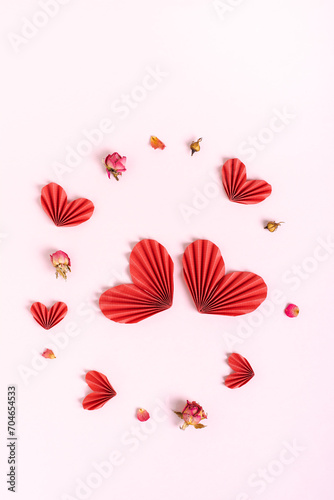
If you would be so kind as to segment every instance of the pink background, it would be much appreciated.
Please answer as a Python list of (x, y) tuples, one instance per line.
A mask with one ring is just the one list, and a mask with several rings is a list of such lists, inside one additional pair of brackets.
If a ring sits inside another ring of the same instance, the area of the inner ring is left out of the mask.
[[(330, 323), (333, 306), (333, 107), (333, 4), (329, 1), (225, 0), (219, 10), (214, 1), (69, 1), (48, 17), (40, 15), (42, 2), (21, 0), (1, 3), (3, 75), (1, 132), (2, 142), (1, 224), (0, 231), (2, 266), (1, 429), (6, 429), (7, 385), (17, 384), (18, 481), (17, 500), (64, 500), (86, 498), (124, 500), (185, 498), (219, 500), (309, 500), (333, 498), (333, 332)], [(228, 270), (252, 271), (264, 277), (269, 289), (268, 300), (254, 313), (238, 318), (198, 315), (182, 277), (181, 257), (186, 246), (196, 238), (210, 239), (220, 247)], [(133, 326), (110, 323), (96, 306), (100, 293), (112, 285), (130, 281), (128, 262), (131, 249), (141, 238), (154, 238), (166, 247), (175, 264), (175, 295), (173, 308)], [(56, 228), (42, 210), (39, 200), (41, 187), (52, 180), (62, 185), (71, 199), (83, 195), (96, 204), (91, 220), (75, 228)], [(269, 199), (253, 207), (229, 203), (221, 185), (220, 170), (224, 160), (233, 156), (245, 162), (250, 178), (263, 178), (274, 186)], [(81, 401), (88, 391), (83, 374), (92, 369), (105, 373), (119, 394), (102, 409), (92, 412), (82, 410)], [(229, 370), (225, 356), (236, 351), (248, 358), (257, 375), (242, 389), (228, 390), (222, 383)], [(66, 319), (49, 332), (43, 331), (28, 312), (33, 301), (40, 301), (49, 306), (61, 299), (70, 307)], [(206, 429), (181, 431), (173, 409), (180, 411), (186, 398), (200, 402), (209, 415)], [(127, 171), (119, 182), (107, 178), (100, 159), (113, 150), (127, 156)], [(67, 281), (56, 280), (48, 254), (60, 248), (72, 258), (72, 272)], [(7, 453), (4, 432), (0, 452), (2, 498), (13, 498), (6, 489)], [(81, 151), (75, 162), (61, 174), (59, 164), (65, 165), (69, 147)], [(289, 301), (300, 305), (299, 318), (289, 319), (282, 312)], [(46, 25), (25, 31), (26, 42), (12, 42), (28, 22), (23, 19)], [(148, 146), (150, 134), (156, 135), (168, 145), (164, 151), (155, 151)], [(135, 419), (136, 407), (145, 407), (153, 417), (145, 425)], [(88, 143), (84, 133), (97, 128), (102, 122), (110, 131), (94, 135), (95, 145)], [(286, 222), (273, 235), (262, 228), (269, 219)], [(202, 136), (201, 152), (191, 157), (187, 145)], [(46, 348), (53, 348), (58, 359), (44, 361), (40, 354)]]

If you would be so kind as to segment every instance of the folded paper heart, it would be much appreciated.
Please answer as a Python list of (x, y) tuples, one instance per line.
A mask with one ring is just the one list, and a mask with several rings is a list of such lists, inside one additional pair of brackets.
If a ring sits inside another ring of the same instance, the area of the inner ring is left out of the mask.
[(41, 201), (42, 207), (47, 214), (53, 221), (56, 226), (76, 226), (88, 220), (92, 216), (94, 209), (93, 203), (89, 200), (84, 198), (80, 198), (70, 202), (67, 201), (67, 195), (64, 189), (56, 183), (51, 183), (43, 187), (41, 194)]
[(101, 408), (108, 401), (112, 398), (117, 395), (116, 391), (114, 389), (111, 385), (107, 377), (103, 374), (99, 372), (95, 371), (89, 371), (86, 375), (85, 379), (88, 385), (93, 392), (87, 395), (84, 399), (82, 403), (84, 409), (91, 410), (95, 410)]
[(222, 174), (223, 186), (230, 201), (236, 202), (242, 204), (256, 204), (261, 202), (271, 194), (272, 188), (270, 184), (263, 180), (247, 180), (246, 173), (246, 167), (240, 160), (235, 158), (236, 159), (231, 159), (225, 162), (222, 168)]
[(254, 311), (265, 299), (267, 295), (267, 286), (261, 277), (251, 272), (233, 272), (225, 275), (225, 264), (218, 247), (209, 240), (197, 240), (186, 248), (183, 258), (183, 274), (188, 287), (198, 311), (201, 313), (234, 316), (242, 315)]
[(225, 381), (225, 385), (230, 388), (238, 388), (242, 386), (248, 382), (254, 375), (254, 371), (249, 363), (246, 358), (236, 353), (234, 353), (229, 356), (228, 361), (229, 365), (235, 372), (226, 377)]
[(131, 253), (130, 258), (130, 273), (134, 284), (125, 284), (114, 287), (106, 291), (100, 296), (99, 305), (102, 312), (107, 318), (113, 321), (121, 323), (136, 323), (171, 307), (173, 300), (173, 274), (174, 264), (166, 249), (161, 244), (154, 240), (149, 239), (145, 239), (136, 244)]
[(45, 305), (39, 302), (34, 302), (31, 307), (30, 310), (33, 316), (37, 323), (45, 329), (50, 329), (56, 325), (66, 316), (68, 309), (66, 304), (62, 302), (56, 302), (53, 306), (48, 309)]

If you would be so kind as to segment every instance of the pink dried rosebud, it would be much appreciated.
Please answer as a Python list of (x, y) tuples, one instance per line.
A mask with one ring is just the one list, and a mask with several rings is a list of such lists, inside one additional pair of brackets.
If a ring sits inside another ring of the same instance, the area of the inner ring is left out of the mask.
[(71, 262), (69, 256), (64, 252), (60, 250), (50, 255), (50, 258), (53, 265), (56, 269), (56, 278), (58, 278), (58, 274), (59, 274), (66, 280), (67, 278), (66, 272), (71, 272), (70, 265), (71, 267)]
[(150, 417), (149, 413), (144, 409), (143, 408), (139, 408), (137, 412), (137, 419), (142, 422), (143, 422), (147, 421)]
[(107, 173), (109, 179), (111, 174), (114, 176), (117, 181), (119, 180), (118, 176), (123, 174), (121, 173), (125, 171), (126, 171), (125, 165), (126, 161), (126, 157), (122, 157), (116, 152), (111, 155), (110, 154), (106, 157), (104, 161), (106, 168)]
[(180, 418), (184, 420), (184, 422), (181, 428), (184, 431), (189, 425), (193, 425), (197, 429), (206, 427), (200, 423), (202, 420), (207, 418), (207, 414), (206, 414), (201, 406), (197, 403), (195, 401), (191, 402), (187, 400), (187, 403), (182, 412), (175, 412)]
[(299, 313), (299, 307), (294, 304), (289, 304), (286, 308), (285, 310), (285, 314), (289, 317), (294, 318), (292, 317), (297, 317)]
[(53, 351), (49, 349), (45, 349), (43, 353), (42, 354), (43, 357), (46, 358), (51, 359), (55, 359), (56, 357), (53, 352)]

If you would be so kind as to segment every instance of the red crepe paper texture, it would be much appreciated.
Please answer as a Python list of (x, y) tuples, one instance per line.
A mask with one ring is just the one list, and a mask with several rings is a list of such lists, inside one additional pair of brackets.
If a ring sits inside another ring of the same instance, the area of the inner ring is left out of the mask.
[(39, 302), (36, 302), (31, 305), (30, 311), (37, 323), (45, 329), (48, 330), (55, 326), (64, 319), (68, 311), (67, 305), (63, 302), (56, 302), (53, 306), (48, 309), (45, 305)]
[(272, 186), (263, 180), (247, 180), (246, 173), (246, 166), (237, 158), (226, 161), (222, 168), (222, 174), (223, 186), (230, 201), (236, 202), (242, 204), (256, 204), (261, 202), (267, 198), (272, 192)]
[(103, 374), (97, 371), (89, 371), (86, 375), (85, 379), (89, 387), (93, 392), (89, 393), (84, 399), (82, 403), (84, 409), (91, 410), (95, 410), (101, 408), (109, 400), (117, 395), (116, 391), (114, 389), (111, 385), (107, 377)]
[(82, 197), (70, 202), (67, 201), (67, 195), (64, 189), (59, 185), (55, 183), (50, 183), (42, 188), (41, 197), (41, 203), (44, 210), (52, 220), (56, 226), (76, 226), (88, 220), (92, 216), (94, 209), (94, 204), (89, 200)]
[(225, 275), (225, 264), (218, 247), (209, 240), (197, 240), (186, 248), (183, 258), (183, 275), (198, 311), (201, 313), (233, 316), (237, 316), (249, 313), (255, 310), (264, 301), (267, 296), (267, 287), (263, 279), (259, 276), (251, 272), (233, 272)]
[(102, 313), (110, 320), (121, 323), (136, 323), (171, 307), (173, 300), (173, 293), (174, 289), (173, 276), (174, 264), (165, 247), (155, 240), (149, 239), (145, 239), (136, 244), (131, 253), (130, 258), (130, 273), (132, 278), (133, 284), (125, 284), (114, 287), (103, 293), (100, 297), (99, 303)]
[(249, 362), (244, 357), (236, 353), (232, 353), (228, 359), (228, 363), (232, 370), (235, 372), (226, 377), (225, 381), (225, 385), (229, 388), (238, 388), (244, 385), (254, 376), (254, 372)]

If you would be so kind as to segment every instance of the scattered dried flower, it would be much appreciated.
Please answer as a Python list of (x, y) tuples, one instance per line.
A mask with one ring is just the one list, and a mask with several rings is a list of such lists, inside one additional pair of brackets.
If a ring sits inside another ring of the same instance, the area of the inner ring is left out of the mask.
[(51, 359), (55, 359), (56, 357), (53, 352), (53, 351), (49, 349), (45, 349), (43, 353), (42, 354), (43, 357), (46, 358)]
[(142, 422), (143, 422), (147, 421), (150, 417), (149, 413), (144, 409), (143, 408), (139, 408), (137, 412), (137, 419)]
[(108, 176), (109, 179), (111, 174), (112, 174), (117, 181), (119, 180), (118, 176), (123, 174), (121, 173), (125, 171), (126, 171), (125, 165), (126, 161), (126, 157), (119, 155), (116, 151), (115, 153), (107, 155), (107, 156), (104, 161), (104, 162)]
[(299, 313), (299, 308), (297, 305), (293, 304), (288, 304), (288, 305), (285, 309), (285, 314), (289, 317), (294, 318), (292, 317), (297, 317)]
[(191, 152), (192, 150), (191, 157), (195, 152), (199, 152), (200, 150), (200, 144), (199, 144), (202, 140), (202, 138), (200, 138), (196, 141), (193, 141), (190, 146)]
[(151, 136), (150, 141), (150, 145), (151, 143), (152, 148), (156, 149), (160, 149), (162, 150), (166, 147), (164, 143), (155, 136)]
[(268, 231), (272, 232), (276, 231), (279, 226), (281, 226), (282, 223), (285, 223), (283, 222), (281, 222), (277, 223), (273, 221), (271, 221), (267, 223), (267, 225), (263, 228), (270, 230)]
[(58, 274), (59, 274), (66, 280), (67, 278), (66, 272), (71, 272), (70, 265), (71, 267), (71, 262), (69, 256), (64, 252), (60, 250), (50, 255), (50, 258), (53, 265), (56, 269), (56, 278), (58, 278)]
[(187, 403), (182, 412), (178, 412), (174, 411), (175, 414), (180, 418), (184, 420), (183, 424), (180, 428), (184, 431), (189, 425), (193, 425), (197, 429), (207, 427), (200, 423), (202, 420), (207, 418), (207, 414), (206, 414), (201, 406), (197, 403), (195, 401), (191, 402), (187, 400)]

